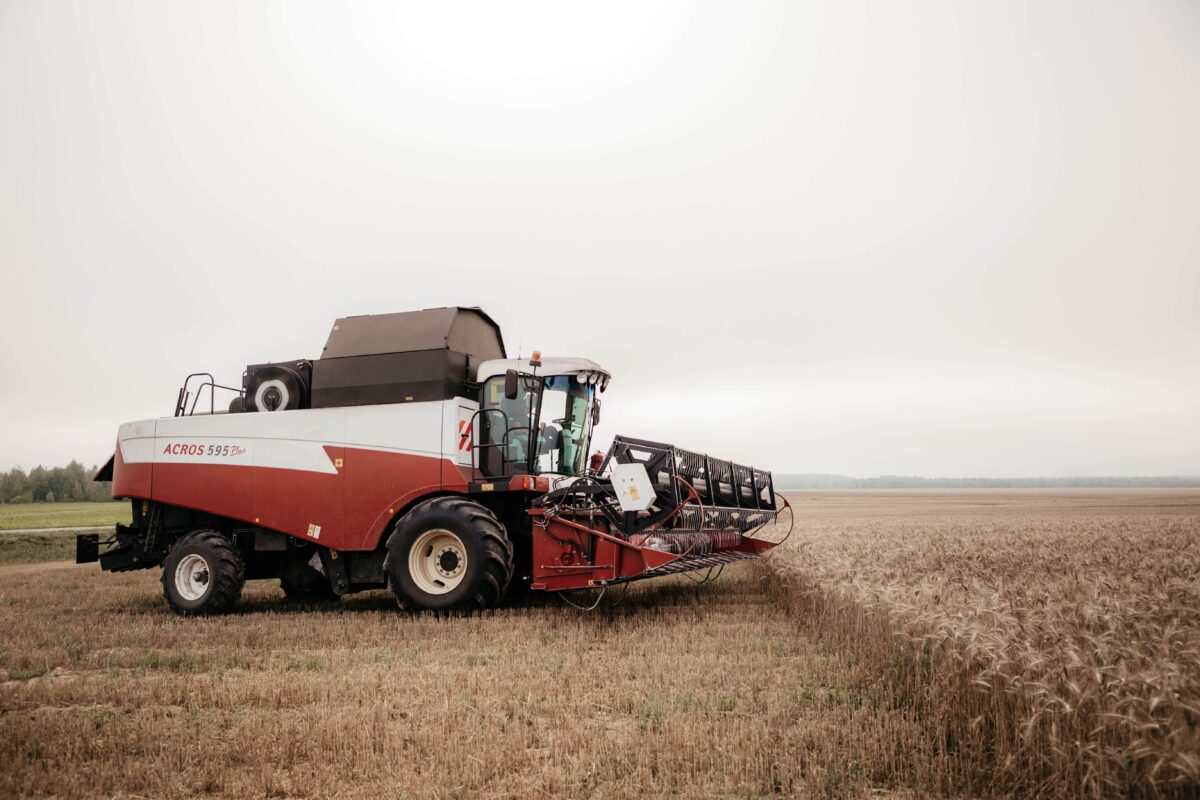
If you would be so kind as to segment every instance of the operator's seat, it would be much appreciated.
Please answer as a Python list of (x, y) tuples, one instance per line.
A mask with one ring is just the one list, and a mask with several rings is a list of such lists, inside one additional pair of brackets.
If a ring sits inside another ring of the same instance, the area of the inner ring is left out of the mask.
[(528, 427), (523, 426), (508, 429), (508, 449), (507, 458), (509, 463), (522, 464), (527, 464), (529, 431)]

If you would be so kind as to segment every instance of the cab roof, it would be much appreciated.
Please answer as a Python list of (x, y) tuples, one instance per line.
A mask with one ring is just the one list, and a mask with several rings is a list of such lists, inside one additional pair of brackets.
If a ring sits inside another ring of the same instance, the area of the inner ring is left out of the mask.
[(492, 359), (480, 363), (476, 380), (481, 383), (492, 377), (505, 374), (510, 369), (527, 374), (536, 374), (541, 376), (560, 375), (583, 376), (583, 379), (598, 385), (603, 389), (611, 378), (611, 373), (594, 361), (584, 358), (560, 357), (544, 357), (541, 361), (541, 366), (536, 368), (531, 366), (528, 359)]

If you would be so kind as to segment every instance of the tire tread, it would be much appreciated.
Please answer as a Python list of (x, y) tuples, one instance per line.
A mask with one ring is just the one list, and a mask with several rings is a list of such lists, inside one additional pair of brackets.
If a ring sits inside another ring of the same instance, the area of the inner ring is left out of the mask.
[(245, 565), (241, 555), (228, 538), (216, 531), (201, 530), (189, 533), (179, 538), (171, 548), (171, 552), (193, 543), (201, 543), (212, 549), (215, 558), (212, 594), (203, 606), (194, 609), (180, 608), (172, 602), (168, 587), (173, 577), (165, 568), (161, 578), (165, 598), (173, 611), (182, 616), (202, 616), (228, 613), (238, 601), (245, 582)]
[(388, 551), (384, 561), (384, 570), (388, 585), (396, 595), (401, 608), (414, 608), (418, 605), (405, 595), (394, 576), (398, 569), (407, 569), (407, 561), (399, 553), (402, 537), (397, 535), (402, 526), (420, 529), (426, 517), (449, 512), (459, 516), (478, 538), (484, 557), (481, 573), (472, 591), (467, 593), (453, 610), (474, 611), (492, 608), (500, 603), (514, 572), (513, 549), (503, 526), (490, 510), (478, 503), (460, 496), (444, 496), (430, 499), (419, 504), (398, 520), (387, 543)]

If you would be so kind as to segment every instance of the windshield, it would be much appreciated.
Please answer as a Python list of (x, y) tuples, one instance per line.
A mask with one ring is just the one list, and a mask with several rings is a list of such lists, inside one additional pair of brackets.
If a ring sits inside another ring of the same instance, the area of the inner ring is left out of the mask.
[(540, 473), (554, 473), (572, 475), (583, 472), (586, 462), (590, 431), (592, 398), (594, 387), (586, 383), (581, 383), (572, 376), (552, 376), (544, 379), (544, 388), (539, 419), (538, 446), (535, 470)]
[[(498, 409), (501, 413), (488, 413), (481, 416), (486, 439), (495, 446), (494, 451), (503, 451), (503, 460), (522, 471), (528, 465), (531, 438), (535, 444), (533, 471), (537, 473), (552, 473), (571, 475), (582, 473), (586, 465), (591, 430), (592, 406), (595, 386), (580, 382), (572, 376), (559, 375), (542, 378), (522, 377), (518, 384), (518, 396), (512, 399), (504, 397), (503, 375), (488, 379), (483, 394), (484, 408)], [(494, 464), (499, 470), (485, 468), (485, 474), (504, 470), (500, 464)], [(540, 410), (537, 401), (539, 384), (542, 388)]]

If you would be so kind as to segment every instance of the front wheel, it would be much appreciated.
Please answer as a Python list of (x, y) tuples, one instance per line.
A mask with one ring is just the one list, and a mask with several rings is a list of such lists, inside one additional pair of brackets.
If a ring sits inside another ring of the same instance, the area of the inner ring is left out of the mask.
[(167, 603), (175, 613), (187, 616), (222, 614), (231, 610), (238, 600), (245, 581), (245, 567), (241, 555), (228, 539), (216, 531), (202, 530), (187, 534), (176, 542), (163, 563), (162, 582)]
[(388, 541), (384, 567), (388, 582), (401, 606), (423, 610), (468, 611), (493, 607), (500, 602), (512, 577), (513, 567), (512, 547), (501, 524), (490, 510), (479, 504), (461, 497), (438, 497), (419, 504), (398, 521)]

